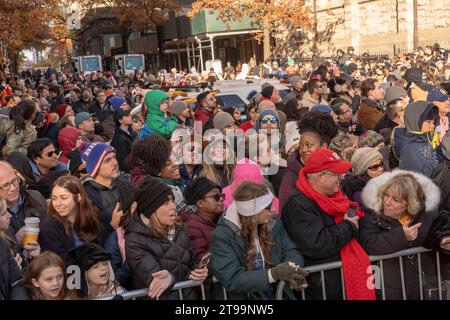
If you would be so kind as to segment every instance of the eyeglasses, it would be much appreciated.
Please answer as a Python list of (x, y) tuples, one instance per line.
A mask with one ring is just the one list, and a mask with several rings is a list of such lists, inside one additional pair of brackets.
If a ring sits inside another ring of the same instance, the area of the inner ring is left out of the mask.
[(214, 198), (214, 200), (218, 202), (218, 201), (223, 200), (224, 200), (225, 196), (225, 194), (221, 193), (216, 193), (216, 194), (209, 196), (205, 196), (202, 198)]
[(140, 122), (140, 117), (138, 116), (133, 116), (132, 119), (133, 122)]
[(275, 124), (279, 121), (276, 118), (272, 117), (268, 118), (263, 118), (261, 119), (261, 123), (266, 124), (270, 122), (270, 123)]
[(337, 177), (341, 179), (344, 178), (345, 174), (340, 174), (329, 171), (324, 171), (320, 173), (323, 175), (329, 175)]
[(379, 164), (378, 164), (368, 167), (368, 170), (375, 171), (377, 171), (381, 169), (382, 167), (383, 169), (383, 164), (381, 163)]
[(16, 176), (14, 179), (9, 182), (2, 185), (0, 185), (0, 189), (3, 191), (9, 191), (11, 187), (11, 185), (13, 185), (17, 188), (19, 186), (20, 182), (20, 178)]

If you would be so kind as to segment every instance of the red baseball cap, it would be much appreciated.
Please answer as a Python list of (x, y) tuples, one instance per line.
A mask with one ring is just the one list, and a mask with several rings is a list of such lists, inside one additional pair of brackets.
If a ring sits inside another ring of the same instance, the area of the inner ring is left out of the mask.
[(321, 172), (327, 170), (339, 174), (344, 174), (348, 172), (352, 167), (352, 163), (341, 160), (341, 159), (337, 153), (331, 150), (327, 149), (319, 149), (311, 154), (306, 161), (305, 167), (303, 169), (305, 174)]

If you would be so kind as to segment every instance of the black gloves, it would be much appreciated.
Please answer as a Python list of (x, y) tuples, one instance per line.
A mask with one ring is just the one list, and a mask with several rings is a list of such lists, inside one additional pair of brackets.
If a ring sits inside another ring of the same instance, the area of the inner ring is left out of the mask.
[(274, 280), (279, 281), (286, 281), (291, 289), (299, 290), (303, 290), (307, 285), (306, 278), (309, 274), (309, 272), (299, 267), (292, 266), (289, 262), (284, 262), (270, 269), (271, 270), (271, 274)]

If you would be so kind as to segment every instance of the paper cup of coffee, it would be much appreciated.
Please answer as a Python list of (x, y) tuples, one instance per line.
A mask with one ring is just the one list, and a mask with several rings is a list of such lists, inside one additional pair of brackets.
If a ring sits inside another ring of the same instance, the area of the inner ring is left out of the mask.
[(39, 228), (40, 219), (36, 217), (27, 217), (26, 219), (25, 217), (24, 223), (26, 227)]
[(38, 228), (27, 226), (25, 226), (24, 229), (23, 245), (26, 245), (33, 241), (37, 241), (38, 239), (40, 229)]

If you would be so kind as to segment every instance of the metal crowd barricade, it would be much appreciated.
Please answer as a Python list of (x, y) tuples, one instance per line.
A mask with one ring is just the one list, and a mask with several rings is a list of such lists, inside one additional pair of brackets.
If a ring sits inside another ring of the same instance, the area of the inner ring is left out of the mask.
[[(420, 293), (420, 299), (423, 300), (423, 284), (421, 274), (422, 274), (421, 257), (421, 253), (431, 252), (431, 250), (421, 247), (416, 247), (403, 250), (387, 255), (373, 256), (369, 256), (371, 262), (380, 262), (381, 280), (381, 291), (382, 299), (386, 301), (383, 268), (383, 261), (390, 259), (398, 258), (399, 260), (401, 282), (403, 299), (406, 300), (406, 293), (402, 257), (406, 256), (417, 255), (418, 257), (418, 266)], [(321, 273), (321, 279), (323, 299), (327, 300), (325, 282), (325, 271), (340, 269), (341, 273), (343, 296), (345, 301), (345, 290), (342, 263), (341, 261), (334, 262), (311, 266), (305, 267), (310, 273)], [(442, 277), (441, 276), (440, 257), (439, 252), (436, 252), (436, 262), (439, 300), (443, 299)], [(283, 300), (283, 293), (286, 283), (283, 281), (278, 284), (276, 295), (277, 300)], [(306, 300), (304, 289), (302, 292), (302, 300)]]
[[(416, 247), (407, 249), (386, 255), (374, 256), (369, 256), (371, 262), (380, 262), (382, 300), (386, 300), (385, 293), (383, 266), (383, 261), (389, 259), (398, 258), (400, 263), (400, 273), (402, 288), (403, 299), (406, 300), (406, 296), (405, 281), (403, 272), (402, 257), (407, 256), (416, 255), (418, 256), (420, 295), (420, 299), (423, 300), (423, 284), (421, 276), (422, 271), (421, 262), (421, 254), (433, 251), (422, 247)], [(323, 300), (327, 299), (326, 293), (325, 276), (325, 271), (340, 269), (342, 285), (343, 295), (345, 301), (345, 286), (341, 261), (337, 261), (335, 262), (327, 263), (313, 266), (305, 267), (310, 273), (319, 273), (320, 271), (321, 277)], [(189, 288), (200, 287), (202, 295), (202, 300), (206, 299), (204, 283), (189, 280), (187, 281), (177, 282), (171, 290), (174, 291), (178, 291), (181, 300), (183, 300), (183, 290)], [(148, 288), (125, 292), (120, 294), (120, 298), (127, 300), (145, 297), (148, 295)], [(436, 260), (438, 284), (439, 296), (439, 300), (443, 299), (443, 294), (439, 252), (436, 252)], [(283, 300), (283, 293), (285, 286), (285, 282), (281, 281), (278, 285), (276, 292), (276, 300)], [(118, 296), (113, 295), (95, 300), (111, 300), (116, 298)], [(227, 299), (227, 291), (222, 287), (225, 301)], [(302, 300), (306, 300), (305, 291), (302, 291)], [(217, 279), (213, 276), (213, 283), (218, 283)]]
[[(206, 300), (206, 297), (204, 285), (202, 282), (193, 281), (191, 280), (184, 281), (175, 283), (171, 291), (178, 291), (180, 300), (183, 300), (183, 290), (189, 288), (200, 287), (201, 291), (202, 300)], [(115, 299), (119, 296), (122, 300), (130, 300), (138, 298), (142, 298), (147, 297), (148, 293), (148, 288), (143, 288), (145, 289), (141, 289), (130, 291), (124, 292), (118, 295), (113, 295), (101, 298), (94, 300), (111, 300)], [(227, 294), (225, 288), (221, 287), (223, 288), (224, 300), (227, 300)], [(213, 276), (213, 283), (219, 283), (217, 279)]]

